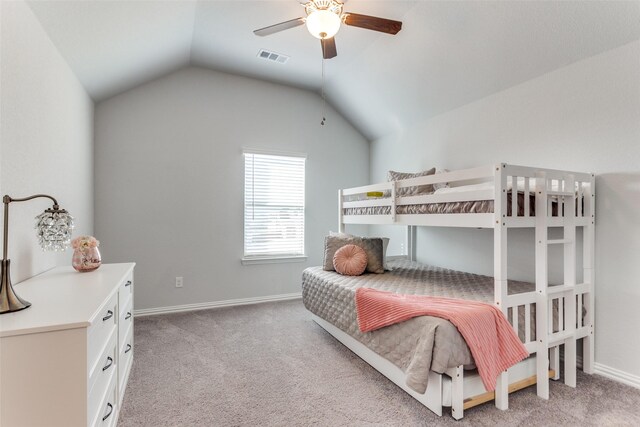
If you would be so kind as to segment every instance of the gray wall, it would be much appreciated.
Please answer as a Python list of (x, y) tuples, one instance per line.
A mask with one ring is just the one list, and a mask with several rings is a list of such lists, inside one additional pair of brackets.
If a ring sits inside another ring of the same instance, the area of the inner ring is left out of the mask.
[[(66, 208), (76, 219), (76, 234), (91, 234), (93, 230), (93, 103), (53, 44), (28, 6), (23, 1), (9, 2), (1, 1), (1, 62), (0, 83), (1, 90), (0, 113), (1, 118), (0, 141), (0, 194), (21, 197), (39, 193), (47, 193), (57, 198), (62, 207)], [(14, 284), (58, 265), (71, 265), (71, 253), (43, 253), (37, 244), (34, 228), (34, 217), (52, 204), (46, 199), (10, 204), (9, 256), (12, 260), (11, 272)]]
[[(597, 213), (596, 240), (596, 366), (602, 371), (612, 368), (634, 376), (637, 384), (640, 379), (640, 367), (636, 361), (640, 352), (640, 341), (630, 335), (640, 323), (640, 277), (638, 266), (640, 250), (640, 78), (640, 40), (576, 63), (411, 127), (373, 142), (371, 156), (371, 181), (384, 181), (387, 169), (414, 171), (436, 166), (455, 169), (502, 162), (596, 173)], [(419, 228), (418, 257), (422, 261), (441, 266), (492, 275), (492, 231)], [(532, 280), (533, 235), (516, 230), (509, 253), (515, 268), (509, 272)], [(396, 243), (402, 239), (401, 231), (376, 227), (372, 232), (393, 234)]]
[[(136, 261), (136, 309), (142, 309), (293, 293), (299, 292), (301, 271), (308, 266), (321, 264), (324, 235), (337, 228), (337, 188), (367, 184), (369, 174), (369, 143), (330, 108), (325, 126), (320, 126), (321, 100), (317, 95), (297, 89), (198, 68), (188, 68), (100, 103), (96, 107), (95, 149), (96, 211), (96, 235), (102, 241), (102, 255), (107, 262)], [(306, 208), (306, 246), (308, 262), (242, 266), (240, 262), (243, 252), (243, 147), (307, 153)], [(175, 288), (175, 276), (184, 276), (184, 288)]]

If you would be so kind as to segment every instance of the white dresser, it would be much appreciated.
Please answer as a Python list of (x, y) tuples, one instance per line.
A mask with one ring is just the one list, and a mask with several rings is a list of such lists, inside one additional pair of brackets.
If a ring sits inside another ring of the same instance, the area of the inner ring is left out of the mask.
[(55, 426), (114, 426), (117, 420), (133, 359), (133, 277), (134, 263), (103, 264), (98, 270), (88, 273), (78, 273), (70, 267), (59, 267), (15, 285), (16, 293), (33, 304), (30, 308), (18, 312), (0, 315), (0, 427)]

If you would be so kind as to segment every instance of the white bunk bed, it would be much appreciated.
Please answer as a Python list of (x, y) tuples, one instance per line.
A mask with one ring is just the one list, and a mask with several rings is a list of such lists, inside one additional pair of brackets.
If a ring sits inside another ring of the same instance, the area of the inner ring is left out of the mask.
[[(594, 367), (594, 277), (595, 178), (593, 174), (501, 164), (456, 171), (347, 189), (339, 190), (339, 230), (344, 232), (345, 224), (398, 224), (407, 226), (407, 243), (410, 260), (415, 260), (415, 226), (494, 228), (494, 285), (495, 303), (505, 314), (517, 333), (519, 309), (525, 311), (525, 328), (524, 344), (532, 356), (500, 375), (495, 392), (486, 392), (477, 375), (466, 374), (462, 366), (450, 369), (444, 374), (430, 373), (427, 392), (419, 394), (407, 387), (403, 371), (332, 324), (317, 316), (312, 316), (318, 324), (388, 378), (438, 415), (442, 415), (443, 406), (450, 406), (454, 419), (461, 419), (465, 409), (495, 398), (496, 407), (503, 410), (508, 409), (508, 393), (536, 383), (538, 397), (549, 399), (549, 378), (559, 379), (560, 346), (564, 344), (564, 383), (576, 387), (576, 339), (583, 339), (583, 372), (592, 374)], [(507, 295), (507, 232), (513, 228), (531, 228), (535, 230), (535, 291)], [(404, 214), (403, 206), (463, 202), (469, 201), (493, 201), (493, 212)], [(550, 245), (561, 245), (564, 249), (564, 284), (550, 286), (548, 278), (548, 249)], [(439, 194), (396, 196), (399, 189), (437, 183), (448, 183), (453, 186), (459, 186), (458, 191)], [(583, 230), (583, 283), (576, 283), (577, 258), (576, 230), (580, 226)], [(561, 228), (564, 235), (559, 239), (549, 239), (550, 228)], [(535, 337), (531, 332), (531, 308), (535, 306)], [(382, 192), (385, 197), (365, 198), (367, 192)], [(489, 186), (462, 186), (480, 182), (493, 183)], [(351, 214), (355, 208), (365, 208), (366, 214)], [(556, 316), (552, 309), (555, 303), (558, 307)]]

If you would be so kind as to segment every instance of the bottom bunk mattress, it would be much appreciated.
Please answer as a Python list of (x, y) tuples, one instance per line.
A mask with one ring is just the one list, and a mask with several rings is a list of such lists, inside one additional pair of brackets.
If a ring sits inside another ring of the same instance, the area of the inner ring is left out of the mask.
[[(429, 266), (406, 260), (388, 262), (391, 271), (380, 274), (367, 274), (360, 276), (344, 276), (332, 271), (326, 271), (319, 267), (311, 267), (304, 270), (302, 278), (302, 296), (304, 305), (308, 310), (339, 328), (400, 368), (406, 375), (406, 385), (419, 393), (425, 393), (429, 370), (443, 374), (447, 369), (462, 365), (469, 370), (474, 367), (473, 357), (467, 345), (455, 326), (447, 320), (429, 316), (422, 316), (366, 333), (361, 332), (358, 326), (355, 302), (356, 288), (365, 287), (402, 294), (438, 296), (486, 302), (492, 304), (494, 296), (494, 280), (490, 277)], [(509, 281), (509, 294), (533, 291), (536, 287), (530, 283)], [(518, 334), (524, 336), (524, 329)], [(525, 323), (521, 320), (522, 330)]]

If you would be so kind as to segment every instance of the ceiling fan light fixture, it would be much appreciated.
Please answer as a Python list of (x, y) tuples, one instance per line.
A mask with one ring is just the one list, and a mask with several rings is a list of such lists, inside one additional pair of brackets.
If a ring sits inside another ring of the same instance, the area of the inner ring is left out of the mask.
[(306, 26), (311, 35), (319, 39), (326, 39), (334, 37), (340, 28), (341, 20), (339, 15), (329, 10), (323, 9), (312, 11), (306, 18)]

